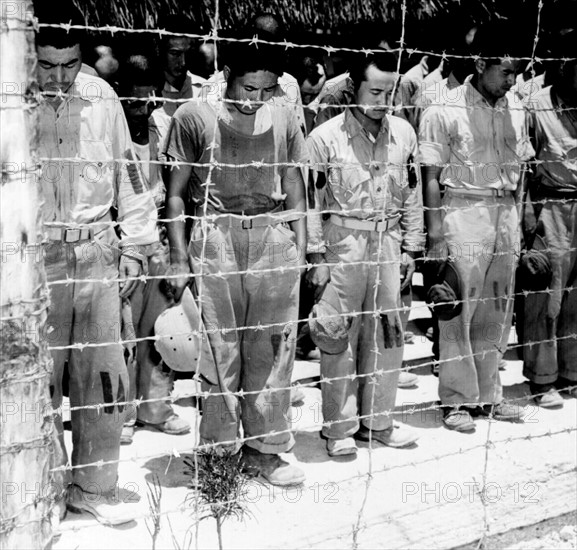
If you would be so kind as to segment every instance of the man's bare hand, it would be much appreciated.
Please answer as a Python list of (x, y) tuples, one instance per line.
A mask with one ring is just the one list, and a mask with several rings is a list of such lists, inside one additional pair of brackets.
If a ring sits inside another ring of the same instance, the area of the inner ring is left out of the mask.
[(120, 256), (119, 273), (120, 279), (132, 279), (130, 280), (120, 281), (120, 290), (119, 294), (121, 298), (129, 298), (137, 287), (139, 283), (139, 280), (135, 279), (142, 274), (142, 266), (140, 261), (134, 259), (126, 256)]
[(400, 270), (401, 274), (401, 285), (400, 290), (403, 290), (411, 283), (412, 277), (415, 271), (415, 261), (413, 257), (405, 252), (403, 252), (401, 258)]
[(311, 268), (308, 272), (305, 277), (306, 283), (314, 289), (314, 293), (315, 301), (321, 296), (326, 286), (330, 280), (330, 268), (326, 265), (322, 265)]
[(179, 301), (186, 287), (191, 282), (191, 272), (188, 262), (179, 262), (177, 263), (171, 263), (171, 264), (166, 273), (167, 278), (163, 280), (163, 284), (161, 287), (162, 291), (169, 297), (173, 297), (176, 302)]

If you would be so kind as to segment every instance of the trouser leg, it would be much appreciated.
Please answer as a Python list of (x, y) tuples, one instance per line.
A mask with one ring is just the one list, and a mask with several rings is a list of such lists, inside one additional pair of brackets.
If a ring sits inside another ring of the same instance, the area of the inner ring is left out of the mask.
[[(289, 268), (298, 266), (298, 250), (294, 234), (287, 226), (279, 224), (265, 228), (255, 228), (248, 231), (249, 240), (248, 272), (244, 277), (244, 284), (247, 297), (246, 327), (265, 326), (264, 330), (250, 328), (244, 331), (242, 337), (242, 370), (241, 387), (247, 394), (242, 401), (242, 421), (245, 437), (261, 436), (256, 439), (251, 439), (245, 443), (263, 453), (277, 454), (288, 451), (294, 444), (293, 434), (289, 432), (290, 390), (297, 334), (300, 271)], [(273, 272), (263, 271), (274, 268)]]
[[(161, 424), (167, 420), (173, 415), (174, 411), (169, 399), (173, 387), (174, 375), (173, 371), (163, 365), (161, 355), (156, 351), (154, 340), (140, 340), (137, 345), (136, 359), (137, 369), (135, 397), (146, 401), (138, 407), (138, 420), (151, 424)], [(138, 339), (154, 337), (154, 325), (159, 315), (174, 303), (160, 290), (162, 281), (159, 277), (165, 274), (168, 267), (168, 259), (164, 251), (159, 250), (157, 254), (149, 258), (148, 265), (148, 273), (150, 277), (142, 289), (142, 305), (135, 321)]]
[(369, 267), (369, 276), (367, 280), (363, 311), (382, 311), (377, 319), (372, 313), (363, 316), (359, 345), (358, 372), (360, 377), (360, 413), (363, 418), (362, 422), (365, 427), (375, 430), (383, 430), (392, 426), (399, 373), (402, 364), (404, 344), (403, 327), (400, 312), (401, 303), (400, 292), (400, 230), (396, 228), (381, 235), (379, 244), (379, 234), (375, 233), (371, 236), (370, 251), (370, 260), (378, 262), (379, 268)]
[(471, 339), (477, 373), (479, 392), (479, 400), (483, 403), (500, 403), (503, 397), (498, 365), (507, 347), (512, 324), (513, 306), (514, 275), (520, 246), (518, 212), (514, 202), (511, 198), (492, 205), (490, 214), (493, 222), (495, 239), (493, 246), (489, 240), (483, 247), (480, 260), (488, 265), (482, 295), (486, 299), (479, 302), (471, 323)]
[(577, 293), (572, 289), (577, 279), (577, 205), (573, 202), (562, 204), (556, 202), (544, 205), (540, 213), (539, 222), (543, 229), (545, 242), (553, 273), (549, 294), (529, 294), (526, 299), (527, 303), (525, 310), (526, 319), (525, 324), (524, 374), (532, 382), (539, 384), (553, 384), (559, 376), (573, 381), (577, 379), (577, 344), (572, 336), (577, 328)]
[(443, 201), (447, 209), (443, 224), (443, 232), (460, 279), (462, 300), (462, 310), (459, 315), (448, 321), (439, 321), (440, 336), (439, 341), (440, 356), (439, 377), (439, 396), (443, 405), (456, 405), (466, 403), (477, 403), (480, 397), (476, 364), (471, 335), (471, 328), (475, 313), (483, 294), (486, 273), (489, 263), (482, 258), (481, 252), (484, 242), (494, 242), (495, 229), (491, 214), (484, 201), (474, 201), (446, 194)]
[[(351, 436), (358, 431), (359, 425), (358, 388), (357, 367), (359, 336), (363, 319), (359, 316), (344, 317), (344, 321), (349, 327), (348, 332), (349, 344), (346, 350), (340, 354), (330, 355), (321, 351), (321, 385), (323, 418), (325, 423), (330, 423), (322, 427), (322, 434), (329, 439), (341, 439)], [(326, 258), (330, 268), (331, 280), (329, 284), (333, 286), (339, 296), (343, 314), (363, 311), (363, 307), (369, 274), (367, 263), (362, 263), (368, 253), (368, 233), (340, 228), (328, 222), (324, 225), (325, 239), (328, 244)]]
[[(45, 269), (49, 288), (50, 304), (46, 323), (47, 331), (47, 342), (50, 347), (70, 346), (72, 334), (73, 312), (73, 292), (74, 286), (70, 284), (50, 284), (55, 282), (75, 277), (75, 264), (74, 257), (69, 255), (69, 247), (56, 243), (47, 246), (45, 250)], [(50, 467), (55, 468), (67, 465), (68, 457), (64, 441), (64, 431), (62, 417), (63, 393), (62, 385), (64, 369), (70, 357), (70, 348), (61, 350), (51, 350), (51, 356), (53, 363), (53, 368), (50, 386), (50, 391), (54, 412), (53, 419), (54, 425), (52, 434), (54, 452)], [(59, 471), (54, 473), (52, 479), (56, 486), (64, 489), (72, 482), (72, 474), (68, 471)]]
[[(87, 281), (74, 283), (74, 315), (73, 342), (99, 344), (96, 348), (90, 346), (72, 351), (70, 359), (70, 399), (72, 407), (81, 407), (71, 413), (73, 445), (72, 459), (73, 471), (74, 482), (87, 492), (107, 491), (113, 489), (117, 481), (120, 438), (126, 412), (125, 406), (115, 404), (126, 401), (128, 388), (128, 375), (123, 356), (122, 346), (118, 343), (120, 338), (120, 315), (117, 283)], [(76, 280), (96, 279), (100, 281), (117, 279), (118, 273), (117, 242), (112, 229), (100, 234), (99, 241), (76, 247)], [(83, 408), (104, 403), (103, 409)], [(85, 466), (101, 461), (103, 465)]]
[[(204, 400), (200, 431), (201, 443), (230, 442), (227, 446), (233, 450), (238, 450), (240, 411), (239, 399), (237, 393), (240, 388), (241, 360), (240, 345), (242, 332), (237, 329), (244, 324), (246, 301), (241, 276), (235, 273), (243, 269), (236, 258), (246, 254), (246, 242), (239, 243), (235, 250), (229, 228), (216, 225), (210, 228), (204, 248), (204, 263), (200, 260), (203, 247), (203, 239), (199, 226), (194, 228), (189, 250), (195, 278), (195, 284), (201, 302), (200, 307), (202, 316), (216, 364), (218, 385), (205, 387), (210, 393)], [(238, 237), (244, 237), (244, 233), (239, 232)]]

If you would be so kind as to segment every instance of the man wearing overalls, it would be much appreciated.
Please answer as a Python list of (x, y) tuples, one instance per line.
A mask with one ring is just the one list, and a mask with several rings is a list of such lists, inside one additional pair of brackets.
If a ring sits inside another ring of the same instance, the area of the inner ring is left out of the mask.
[(305, 197), (301, 168), (289, 163), (305, 163), (308, 157), (304, 140), (293, 111), (274, 102), (273, 96), (282, 68), (278, 50), (234, 44), (225, 57), (226, 90), (219, 101), (190, 102), (176, 111), (167, 141), (167, 156), (180, 163), (171, 173), (167, 191), (167, 218), (174, 219), (186, 213), (196, 217), (189, 244), (185, 237), (185, 224), (181, 221), (168, 222), (171, 264), (167, 281), (177, 301), (193, 276), (203, 318), (217, 365), (218, 385), (210, 387), (204, 404), (200, 432), (202, 443), (214, 443), (233, 452), (238, 450), (239, 427), (242, 423), (244, 440), (243, 461), (274, 485), (295, 485), (305, 480), (302, 471), (281, 459), (279, 454), (289, 451), (295, 442), (288, 423), (291, 375), (295, 349), (298, 308), (299, 277), (302, 270), (306, 242)]

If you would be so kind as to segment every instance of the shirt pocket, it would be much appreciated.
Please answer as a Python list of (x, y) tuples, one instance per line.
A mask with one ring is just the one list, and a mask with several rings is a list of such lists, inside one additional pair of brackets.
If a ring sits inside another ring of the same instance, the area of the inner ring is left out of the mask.
[(338, 202), (344, 210), (363, 208), (370, 206), (370, 193), (371, 175), (367, 166), (354, 162), (337, 161), (340, 165), (330, 167), (328, 173), (328, 179), (332, 193)]
[(114, 164), (111, 144), (102, 141), (81, 139), (77, 158), (72, 161), (73, 180), (76, 184), (78, 204), (84, 204), (90, 207), (113, 202), (114, 192), (112, 184), (114, 176)]

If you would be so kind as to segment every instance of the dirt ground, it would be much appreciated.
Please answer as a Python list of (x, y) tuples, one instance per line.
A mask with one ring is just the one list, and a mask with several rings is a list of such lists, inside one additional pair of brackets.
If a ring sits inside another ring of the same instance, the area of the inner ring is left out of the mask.
[[(414, 427), (420, 434), (418, 445), (405, 450), (360, 444), (357, 459), (330, 459), (320, 436), (320, 390), (317, 384), (319, 365), (315, 362), (296, 362), (294, 378), (302, 384), (306, 400), (292, 410), (296, 441), (293, 451), (284, 457), (304, 469), (307, 478), (302, 487), (280, 490), (251, 481), (243, 502), (251, 515), (243, 521), (228, 520), (223, 527), (223, 548), (455, 548), (476, 548), (479, 540), (485, 538), (484, 548), (575, 548), (575, 515), (564, 515), (565, 523), (543, 536), (501, 536), (575, 510), (577, 492), (576, 461), (577, 400), (566, 397), (562, 410), (542, 410), (525, 397), (530, 393), (514, 350), (506, 352), (507, 368), (501, 373), (506, 398), (521, 398), (526, 410), (525, 423), (509, 423), (478, 419), (476, 432), (462, 435), (443, 428), (438, 411), (427, 410), (437, 401), (437, 380), (427, 366), (416, 368), (420, 383), (416, 389), (399, 389), (395, 418)], [(162, 488), (160, 532), (156, 542), (157, 549), (219, 548), (213, 519), (198, 520), (191, 503), (183, 459), (196, 442), (193, 435), (169, 436), (145, 427), (137, 431), (132, 445), (121, 448), (119, 486), (139, 496), (142, 515), (148, 514), (147, 483), (157, 474)], [(117, 528), (102, 527), (90, 515), (68, 514), (54, 543), (54, 549), (151, 549), (153, 543), (144, 518)], [(415, 366), (430, 359), (431, 343), (424, 337), (430, 314), (422, 302), (415, 301), (408, 329), (415, 333), (414, 342), (406, 346), (405, 359)], [(195, 426), (200, 418), (191, 398), (178, 400), (174, 408)], [(194, 389), (191, 380), (178, 380), (173, 394), (181, 395)]]

